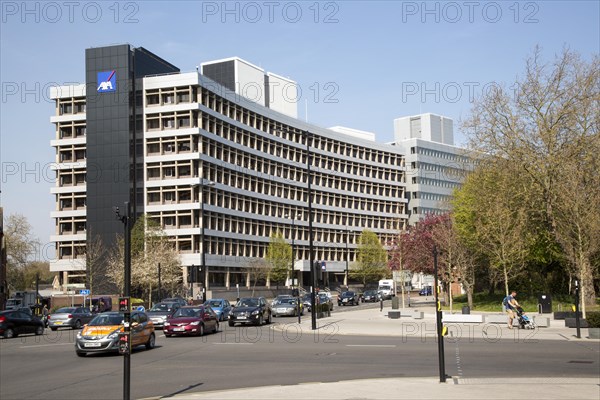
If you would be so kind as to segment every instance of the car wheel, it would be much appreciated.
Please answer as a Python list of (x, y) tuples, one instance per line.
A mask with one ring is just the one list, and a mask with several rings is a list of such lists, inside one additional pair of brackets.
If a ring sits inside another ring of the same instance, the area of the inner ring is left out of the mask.
[(258, 320), (257, 321), (256, 325), (260, 326), (263, 325), (264, 321), (263, 322), (263, 317), (264, 316), (260, 315)]
[(217, 321), (214, 328), (213, 333), (217, 333), (219, 330), (219, 322)]
[(54, 327), (49, 328), (53, 331), (57, 331), (58, 328)]
[(12, 338), (17, 336), (14, 331), (13, 329), (9, 328), (7, 329), (6, 329), (3, 336), (5, 337), (3, 338)]
[(199, 326), (199, 330), (198, 334), (199, 336), (203, 336), (204, 334), (204, 324), (201, 323)]
[(155, 334), (153, 333), (152, 332), (146, 344), (145, 345), (146, 349), (148, 349), (149, 350), (154, 348), (155, 346)]
[(236, 324), (232, 321), (229, 321), (228, 324), (231, 328), (232, 327)]
[(81, 327), (82, 325), (80, 320), (77, 320), (75, 323), (74, 329), (81, 329)]
[(44, 327), (43, 326), (39, 326), (37, 327), (36, 328), (35, 335), (43, 335), (44, 331)]
[(85, 357), (86, 355), (86, 353), (82, 352), (76, 352), (77, 356), (81, 357)]

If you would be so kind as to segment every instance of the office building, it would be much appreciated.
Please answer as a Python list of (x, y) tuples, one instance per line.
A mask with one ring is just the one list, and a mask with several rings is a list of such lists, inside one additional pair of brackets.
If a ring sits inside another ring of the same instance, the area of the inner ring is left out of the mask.
[[(51, 271), (59, 271), (63, 288), (84, 283), (86, 243), (98, 234), (107, 246), (115, 243), (115, 235), (123, 232), (123, 226), (115, 217), (114, 207), (130, 201), (135, 216), (144, 214), (158, 222), (180, 255), (183, 267), (205, 264), (205, 287), (249, 286), (249, 266), (253, 260), (264, 258), (272, 233), (279, 231), (294, 248), (294, 268), (300, 284), (307, 285), (311, 261), (320, 261), (325, 267), (331, 286), (344, 281), (347, 264), (356, 261), (357, 240), (364, 228), (376, 232), (384, 246), (407, 222), (405, 187), (405, 160), (400, 148), (308, 124), (295, 118), (295, 103), (277, 104), (278, 92), (266, 90), (259, 96), (237, 88), (246, 88), (293, 87), (292, 81), (262, 70), (240, 59), (202, 64), (202, 71), (181, 73), (178, 68), (143, 48), (119, 45), (86, 50), (86, 84), (54, 87), (50, 93), (56, 104), (55, 114), (50, 120), (55, 126), (55, 137), (51, 144), (56, 150), (56, 185), (51, 191), (56, 199), (56, 209), (51, 216), (55, 222), (56, 259), (51, 261)], [(311, 223), (314, 252), (309, 253)]]

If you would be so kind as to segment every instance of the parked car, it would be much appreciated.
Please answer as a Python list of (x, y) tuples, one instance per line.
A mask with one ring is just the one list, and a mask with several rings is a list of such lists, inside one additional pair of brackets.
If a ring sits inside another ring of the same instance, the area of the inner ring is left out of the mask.
[(88, 307), (62, 307), (48, 315), (48, 325), (52, 331), (56, 331), (58, 328), (65, 327), (73, 329), (81, 329), (82, 326), (90, 322), (94, 315)]
[(175, 313), (168, 317), (163, 327), (163, 331), (166, 337), (170, 337), (173, 335), (195, 335), (202, 336), (207, 331), (211, 331), (215, 334), (219, 329), (219, 323), (217, 315), (209, 306), (203, 305), (197, 306), (185, 306), (178, 309)]
[(297, 316), (299, 312), (301, 316), (304, 314), (304, 308), (301, 302), (300, 305), (300, 309), (298, 312), (298, 307), (297, 298), (293, 297), (288, 297), (290, 298), (285, 298), (278, 301), (276, 305), (273, 306), (272, 311), (272, 317), (283, 316)]
[[(119, 333), (124, 331), (124, 314), (119, 312), (106, 312), (98, 314), (77, 334), (75, 342), (75, 351), (78, 356), (84, 356), (89, 353), (118, 352), (119, 344)], [(143, 344), (148, 349), (155, 348), (155, 338), (154, 325), (145, 312), (135, 311), (131, 313), (131, 345), (132, 349)]]
[(367, 290), (363, 293), (362, 300), (364, 302), (376, 302), (380, 301), (382, 297), (380, 292), (376, 290)]
[(272, 313), (271, 308), (264, 297), (252, 297), (248, 298), (241, 298), (230, 312), (229, 319), (229, 326), (233, 326), (237, 323), (244, 324), (248, 324), (261, 325), (266, 322), (269, 325), (272, 321)]
[(172, 315), (176, 311), (182, 306), (176, 302), (162, 302), (156, 304), (149, 310), (147, 312), (148, 317), (152, 320), (155, 328), (162, 328), (168, 316)]
[(222, 299), (210, 299), (204, 302), (204, 306), (209, 306), (215, 313), (217, 316), (219, 321), (223, 321), (227, 320), (232, 307), (228, 300)]
[(0, 312), (0, 334), (5, 338), (12, 338), (18, 336), (19, 334), (32, 333), (36, 335), (42, 335), (44, 332), (44, 324), (41, 319), (28, 313), (18, 310), (9, 310)]
[(420, 290), (419, 295), (422, 296), (432, 295), (433, 291), (431, 286), (428, 286), (424, 287)]
[(175, 297), (171, 298), (166, 298), (161, 300), (161, 303), (177, 303), (180, 307), (188, 305), (188, 303), (184, 298), (180, 297)]
[(341, 294), (338, 298), (338, 306), (353, 305), (358, 305), (359, 303), (359, 297), (358, 293), (351, 291), (346, 291)]

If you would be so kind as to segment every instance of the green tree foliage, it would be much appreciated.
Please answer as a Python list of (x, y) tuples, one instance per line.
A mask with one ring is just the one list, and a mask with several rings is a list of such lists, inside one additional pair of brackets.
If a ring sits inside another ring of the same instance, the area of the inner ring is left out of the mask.
[[(527, 181), (523, 188), (527, 196), (521, 206), (529, 220), (535, 221), (536, 228), (548, 231), (569, 263), (569, 271), (581, 281), (582, 297), (586, 303), (593, 303), (595, 296), (594, 279), (597, 279), (599, 243), (598, 203), (600, 196), (600, 186), (597, 181), (600, 133), (600, 84), (600, 57), (596, 54), (586, 60), (568, 49), (556, 56), (552, 63), (545, 63), (541, 58), (541, 51), (537, 49), (527, 61), (524, 75), (510, 90), (497, 86), (475, 102), (470, 116), (464, 125), (473, 148), (488, 156), (510, 162), (519, 173), (514, 176)], [(545, 236), (538, 232), (537, 237)]]
[(291, 267), (292, 259), (292, 252), (291, 245), (284, 240), (282, 233), (278, 231), (273, 234), (271, 234), (270, 241), (266, 254), (266, 258), (270, 266), (270, 280), (276, 284), (278, 289), (280, 283), (284, 282)]
[(349, 271), (349, 275), (354, 279), (359, 280), (365, 287), (368, 282), (377, 281), (389, 275), (390, 271), (387, 266), (387, 253), (380, 242), (376, 234), (369, 230), (364, 230), (359, 237), (357, 253), (357, 262), (352, 270)]

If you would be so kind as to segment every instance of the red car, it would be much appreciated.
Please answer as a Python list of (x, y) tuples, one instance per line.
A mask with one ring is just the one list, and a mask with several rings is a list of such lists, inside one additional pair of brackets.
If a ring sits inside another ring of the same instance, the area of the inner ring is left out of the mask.
[(166, 337), (174, 335), (196, 335), (201, 336), (208, 331), (215, 333), (219, 330), (219, 322), (216, 314), (209, 306), (201, 305), (195, 306), (187, 306), (179, 308), (175, 313), (168, 317), (163, 327), (163, 332)]

